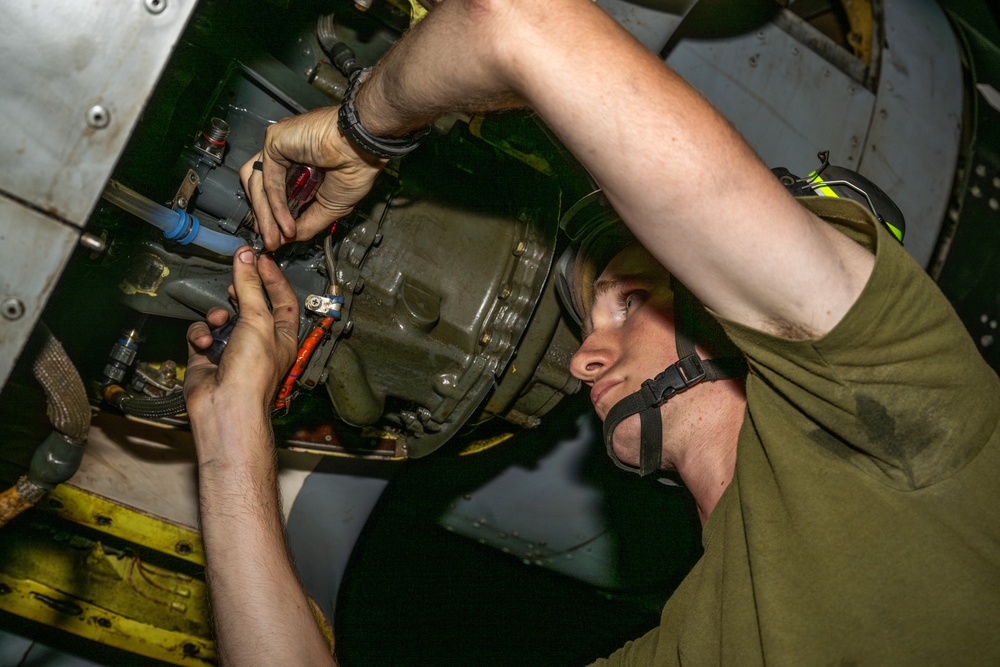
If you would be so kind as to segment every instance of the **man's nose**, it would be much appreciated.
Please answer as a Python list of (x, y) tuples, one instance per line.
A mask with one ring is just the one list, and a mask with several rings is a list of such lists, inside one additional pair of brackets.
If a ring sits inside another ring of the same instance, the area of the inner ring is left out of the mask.
[(586, 383), (593, 383), (605, 369), (613, 363), (613, 352), (606, 337), (595, 332), (586, 337), (581, 346), (573, 356), (570, 365), (570, 370), (573, 376)]

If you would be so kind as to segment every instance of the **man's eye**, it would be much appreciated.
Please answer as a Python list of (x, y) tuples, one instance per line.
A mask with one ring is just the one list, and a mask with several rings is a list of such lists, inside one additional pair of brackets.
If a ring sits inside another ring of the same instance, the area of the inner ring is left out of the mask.
[(623, 294), (621, 299), (622, 311), (626, 314), (643, 303), (646, 295), (645, 291), (641, 290), (634, 290)]

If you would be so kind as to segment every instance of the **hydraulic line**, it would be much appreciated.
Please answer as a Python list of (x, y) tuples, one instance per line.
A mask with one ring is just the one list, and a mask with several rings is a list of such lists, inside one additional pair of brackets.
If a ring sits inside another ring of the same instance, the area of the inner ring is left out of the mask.
[(203, 227), (197, 218), (180, 209), (171, 209), (160, 205), (116, 181), (111, 180), (103, 192), (103, 198), (160, 229), (166, 237), (183, 245), (194, 244), (222, 255), (232, 256), (238, 248), (247, 244), (244, 239)]
[[(331, 329), (337, 318), (331, 317), (324, 317), (305, 339), (299, 349), (296, 360), (280, 387), (274, 405), (274, 410), (282, 410), (288, 408), (294, 385), (305, 369), (314, 351)], [(339, 296), (339, 286), (336, 281), (336, 263), (334, 249), (333, 238), (336, 228), (336, 222), (324, 240), (324, 253), (329, 282), (327, 292), (335, 296)]]
[(71, 478), (79, 468), (90, 427), (91, 413), (86, 391), (82, 379), (59, 341), (42, 325), (45, 338), (42, 348), (33, 366), (34, 375), (42, 386), (47, 398), (47, 411), (54, 430), (35, 450), (27, 473), (19, 478), (14, 486), (0, 494), (0, 527), (26, 509), (37, 503), (49, 490)]
[(324, 317), (305, 339), (299, 349), (296, 360), (281, 386), (274, 404), (274, 410), (286, 409), (296, 381), (305, 369), (315, 349), (329, 332), (336, 320), (332, 317)]
[(186, 404), (182, 393), (180, 392), (161, 397), (135, 396), (130, 394), (119, 385), (109, 384), (104, 387), (104, 398), (107, 402), (127, 415), (150, 419), (155, 419), (179, 415), (186, 412)]

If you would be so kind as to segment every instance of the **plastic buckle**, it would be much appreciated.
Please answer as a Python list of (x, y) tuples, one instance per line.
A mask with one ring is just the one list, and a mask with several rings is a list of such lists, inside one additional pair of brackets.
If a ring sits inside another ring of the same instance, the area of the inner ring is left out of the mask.
[(678, 360), (676, 364), (685, 383), (685, 389), (705, 379), (707, 373), (700, 357), (696, 353)]

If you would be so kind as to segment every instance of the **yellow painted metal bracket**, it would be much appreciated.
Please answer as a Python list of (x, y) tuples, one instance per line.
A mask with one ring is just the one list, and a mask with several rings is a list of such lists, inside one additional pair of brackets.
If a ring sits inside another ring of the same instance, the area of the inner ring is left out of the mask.
[(40, 505), (46, 510), (71, 521), (190, 562), (201, 565), (205, 562), (203, 544), (199, 533), (153, 517), (68, 485), (64, 484), (56, 487)]
[(849, 45), (855, 55), (867, 65), (871, 65), (873, 49), (874, 29), (874, 11), (871, 0), (842, 0), (842, 4), (850, 25), (848, 36)]
[(428, 9), (421, 4), (418, 0), (388, 0), (388, 2), (404, 13), (410, 15), (410, 27), (415, 25), (427, 15)]
[(122, 616), (31, 580), (19, 579), (0, 573), (0, 608), (13, 614), (95, 641), (141, 655), (177, 665), (197, 665), (216, 664), (216, 645), (211, 640), (185, 633), (167, 630)]

